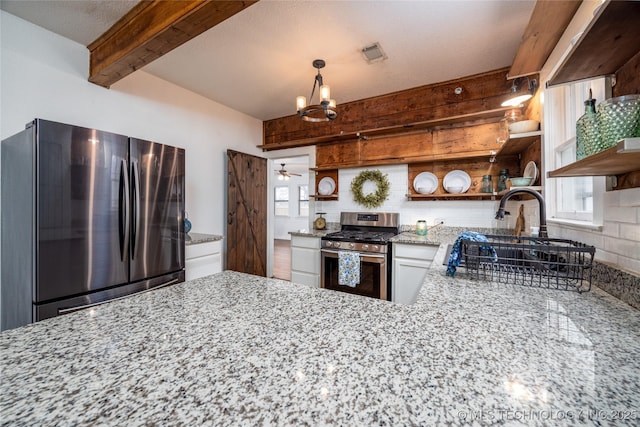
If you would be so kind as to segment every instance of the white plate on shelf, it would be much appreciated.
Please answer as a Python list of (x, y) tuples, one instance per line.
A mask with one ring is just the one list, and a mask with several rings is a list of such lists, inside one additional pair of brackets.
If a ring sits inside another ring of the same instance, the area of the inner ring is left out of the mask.
[(330, 177), (324, 177), (319, 181), (318, 188), (318, 194), (323, 195), (330, 195), (334, 193), (336, 187), (335, 186), (335, 181)]
[(438, 186), (438, 178), (433, 173), (429, 172), (422, 172), (414, 178), (413, 187), (416, 192), (420, 194), (431, 194), (437, 190)]
[(532, 186), (535, 181), (536, 181), (538, 174), (538, 169), (535, 162), (533, 161), (529, 161), (531, 162), (528, 162), (524, 170), (523, 178), (524, 177), (532, 177), (533, 179), (531, 183)]
[(443, 186), (448, 192), (447, 188), (453, 188), (460, 187), (461, 189), (460, 193), (465, 193), (470, 187), (471, 183), (471, 179), (469, 175), (465, 172), (461, 170), (454, 170), (446, 174), (443, 180)]

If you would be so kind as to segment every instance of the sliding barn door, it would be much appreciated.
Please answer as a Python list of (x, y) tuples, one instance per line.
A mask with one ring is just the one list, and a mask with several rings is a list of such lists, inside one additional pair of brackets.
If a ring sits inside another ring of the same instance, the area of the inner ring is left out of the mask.
[(226, 269), (253, 274), (266, 277), (267, 229), (267, 159), (262, 158), (239, 152), (228, 150), (228, 184), (227, 203), (228, 207), (227, 220), (227, 246)]

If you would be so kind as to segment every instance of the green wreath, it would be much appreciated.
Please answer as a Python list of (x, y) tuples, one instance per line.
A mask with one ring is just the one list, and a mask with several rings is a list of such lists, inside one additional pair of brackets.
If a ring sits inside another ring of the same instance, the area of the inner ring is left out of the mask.
[[(387, 174), (384, 174), (378, 170), (365, 170), (355, 177), (351, 183), (351, 190), (353, 194), (355, 202), (368, 208), (375, 208), (381, 206), (388, 197), (390, 184), (387, 178)], [(363, 184), (367, 181), (373, 181), (377, 186), (377, 191), (374, 192), (365, 196), (362, 192)]]

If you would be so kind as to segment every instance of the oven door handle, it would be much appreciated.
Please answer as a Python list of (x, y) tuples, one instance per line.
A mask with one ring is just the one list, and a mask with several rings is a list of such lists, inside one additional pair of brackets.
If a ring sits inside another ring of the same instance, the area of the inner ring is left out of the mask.
[[(357, 252), (360, 254), (361, 258), (375, 258), (384, 259), (386, 258), (386, 254), (370, 254), (368, 253), (364, 254), (360, 252)], [(338, 251), (325, 249), (321, 249), (321, 253), (337, 254), (336, 255), (340, 252)]]

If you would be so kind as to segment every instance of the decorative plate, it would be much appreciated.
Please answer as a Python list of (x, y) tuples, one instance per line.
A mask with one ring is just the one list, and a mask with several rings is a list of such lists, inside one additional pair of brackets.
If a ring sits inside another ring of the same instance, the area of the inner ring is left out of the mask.
[(413, 183), (413, 187), (417, 193), (422, 194), (431, 194), (437, 190), (438, 186), (438, 180), (437, 176), (430, 172), (422, 172), (415, 177)]
[(465, 193), (470, 187), (471, 183), (471, 179), (469, 175), (465, 172), (461, 170), (454, 170), (448, 173), (447, 173), (443, 180), (443, 186), (448, 192), (447, 188), (461, 187), (460, 193)]
[(318, 194), (323, 195), (330, 195), (334, 193), (336, 187), (335, 185), (335, 181), (330, 177), (324, 177), (319, 181), (318, 188)]
[(532, 177), (531, 186), (536, 181), (538, 174), (538, 169), (535, 162), (533, 161), (529, 161), (531, 162), (528, 162), (524, 170), (523, 178), (524, 177)]

